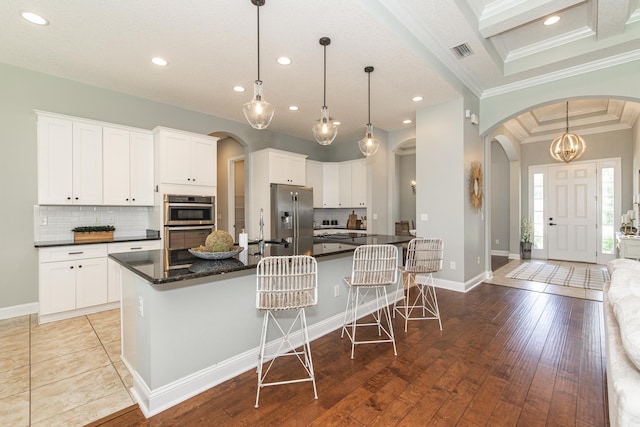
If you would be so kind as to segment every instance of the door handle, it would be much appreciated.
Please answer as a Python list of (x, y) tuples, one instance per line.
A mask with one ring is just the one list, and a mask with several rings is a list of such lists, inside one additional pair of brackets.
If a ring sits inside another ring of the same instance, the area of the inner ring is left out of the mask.
[(555, 223), (549, 223), (549, 226), (554, 226), (558, 224)]

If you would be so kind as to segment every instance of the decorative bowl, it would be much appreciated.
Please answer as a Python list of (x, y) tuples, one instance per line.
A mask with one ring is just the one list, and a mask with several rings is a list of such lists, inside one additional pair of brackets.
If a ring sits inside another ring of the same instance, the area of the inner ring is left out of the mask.
[(243, 249), (243, 247), (237, 246), (230, 251), (224, 252), (217, 252), (199, 251), (194, 248), (188, 249), (189, 253), (199, 258), (209, 260), (227, 259), (232, 257), (240, 253)]

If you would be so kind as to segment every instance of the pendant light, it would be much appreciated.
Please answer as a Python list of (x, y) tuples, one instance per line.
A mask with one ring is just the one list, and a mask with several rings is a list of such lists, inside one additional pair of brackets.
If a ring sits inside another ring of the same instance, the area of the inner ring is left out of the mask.
[(358, 142), (360, 150), (364, 156), (368, 157), (374, 155), (378, 150), (380, 145), (380, 141), (373, 136), (373, 127), (371, 123), (370, 104), (371, 106), (370, 97), (370, 75), (374, 70), (374, 66), (368, 66), (363, 69), (368, 75), (368, 122), (366, 126), (366, 130), (365, 137)]
[(275, 110), (273, 106), (267, 102), (263, 100), (263, 91), (262, 82), (260, 79), (260, 23), (259, 8), (265, 4), (265, 0), (251, 0), (251, 3), (255, 5), (257, 10), (257, 79), (254, 84), (254, 98), (243, 106), (243, 112), (246, 119), (253, 128), (258, 129), (266, 129), (269, 125), (273, 117)]
[(312, 127), (313, 134), (317, 142), (322, 145), (328, 145), (332, 143), (336, 137), (338, 131), (337, 126), (333, 124), (329, 116), (328, 108), (326, 104), (326, 48), (331, 42), (330, 38), (326, 37), (322, 37), (319, 41), (320, 45), (322, 45), (324, 49), (324, 79), (323, 102), (320, 121)]
[(556, 160), (568, 163), (581, 157), (584, 153), (586, 149), (586, 145), (583, 139), (579, 136), (573, 133), (569, 133), (569, 105), (567, 101), (566, 106), (566, 131), (563, 135), (559, 136), (553, 140), (550, 146), (550, 155)]

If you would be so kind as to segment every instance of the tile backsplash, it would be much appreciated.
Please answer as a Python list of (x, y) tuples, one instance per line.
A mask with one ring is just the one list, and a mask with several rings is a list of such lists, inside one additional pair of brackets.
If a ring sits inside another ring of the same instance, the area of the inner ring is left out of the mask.
[(34, 205), (34, 236), (36, 241), (63, 241), (73, 239), (72, 228), (79, 226), (112, 225), (116, 228), (114, 237), (135, 237), (144, 235), (147, 228), (159, 228), (149, 223), (153, 207), (127, 207), (105, 206), (42, 206)]

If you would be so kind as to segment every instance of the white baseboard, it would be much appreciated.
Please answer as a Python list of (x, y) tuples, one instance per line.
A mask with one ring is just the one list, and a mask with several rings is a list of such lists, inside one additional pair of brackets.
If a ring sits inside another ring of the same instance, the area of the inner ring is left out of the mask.
[(39, 309), (39, 303), (35, 302), (31, 303), (0, 308), (0, 320), (5, 319), (27, 315), (34, 314), (38, 313)]
[(508, 251), (500, 250), (492, 250), (491, 253), (492, 256), (504, 256), (506, 257), (510, 255)]
[(510, 259), (520, 259), (520, 254), (518, 253), (516, 254), (510, 253), (508, 257)]
[(56, 313), (40, 315), (38, 320), (40, 324), (48, 323), (54, 321), (66, 319), (94, 313), (113, 309), (120, 308), (120, 301), (113, 302), (99, 305), (87, 307), (79, 309)]
[[(257, 346), (245, 352), (155, 389), (151, 390), (137, 371), (133, 370), (128, 362), (124, 360), (125, 365), (129, 368), (133, 379), (132, 395), (138, 404), (143, 414), (148, 418), (247, 371), (256, 369), (260, 347)], [(312, 341), (343, 327), (344, 313), (340, 313), (309, 326), (308, 330), (309, 338)], [(363, 317), (376, 310), (376, 301), (371, 301), (359, 307), (359, 312)], [(302, 344), (302, 335), (299, 331), (288, 336), (294, 347)], [(266, 354), (272, 354), (276, 351), (282, 340), (280, 339), (267, 344)], [(402, 299), (402, 291), (393, 291), (388, 294), (389, 303)], [(248, 400), (253, 398), (247, 395)]]

